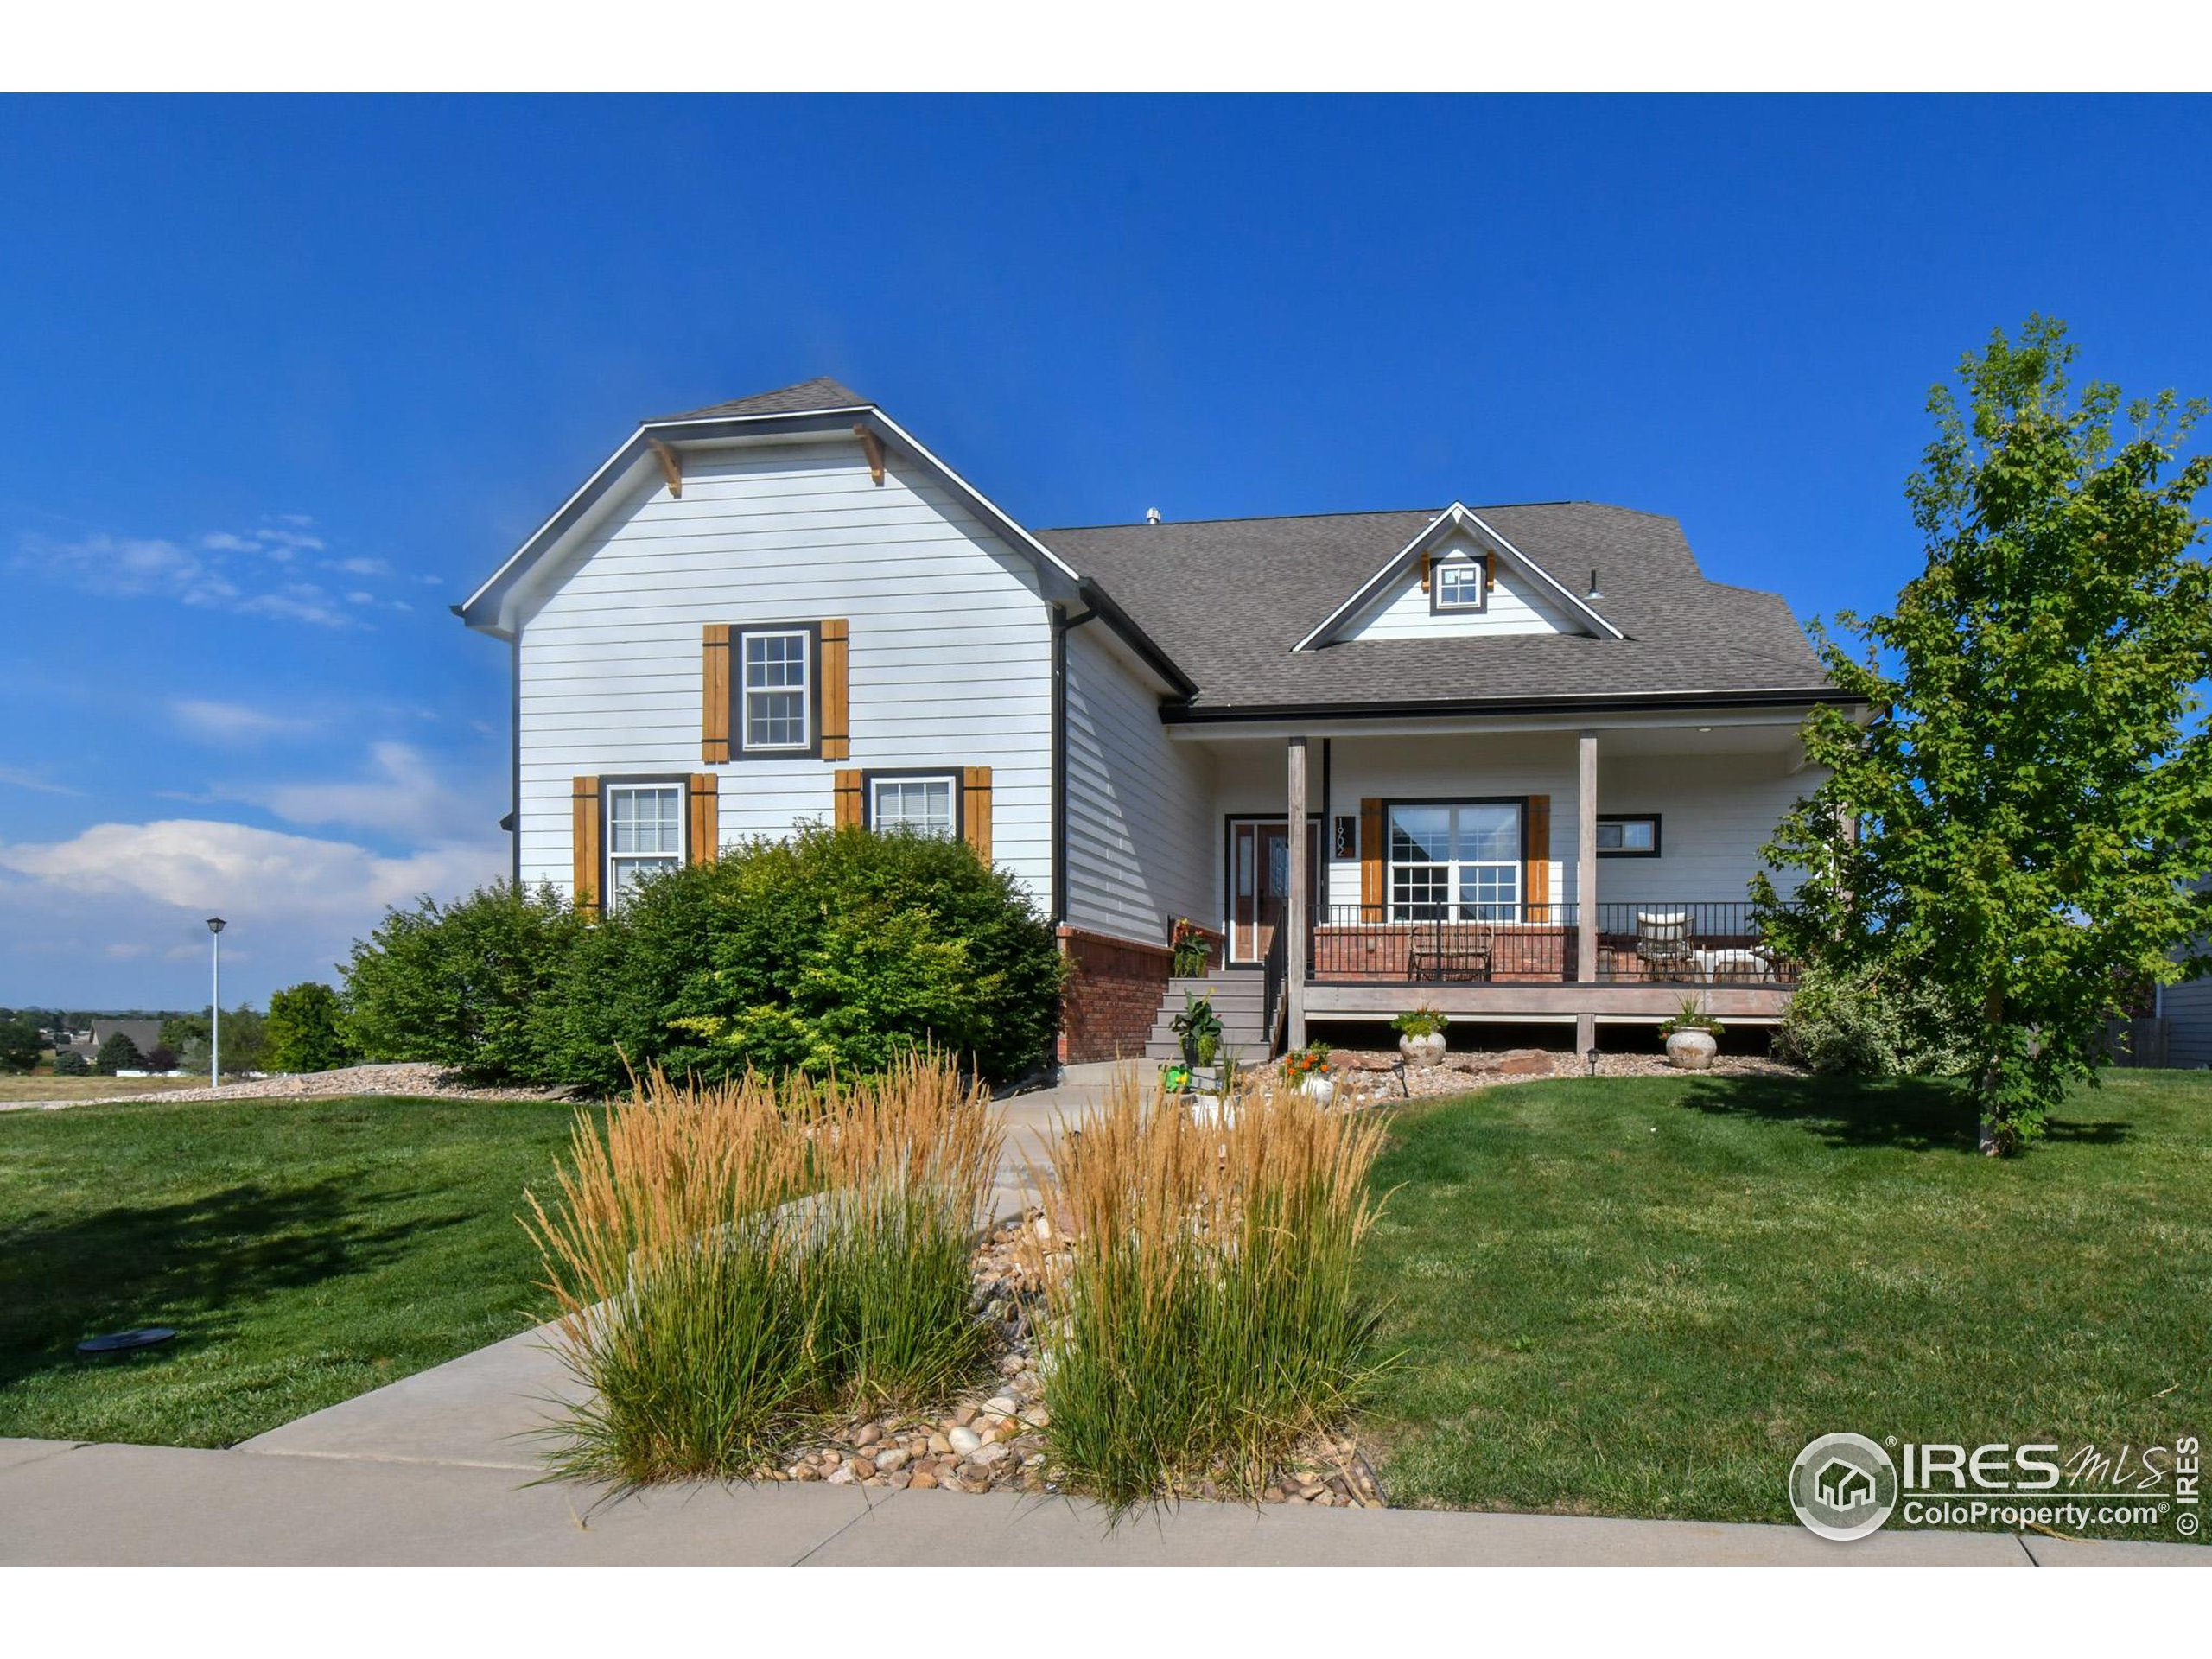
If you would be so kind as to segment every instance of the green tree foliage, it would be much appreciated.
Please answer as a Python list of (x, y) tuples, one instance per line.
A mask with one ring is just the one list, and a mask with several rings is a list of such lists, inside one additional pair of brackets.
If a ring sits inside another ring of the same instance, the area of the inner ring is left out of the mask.
[(266, 1021), (267, 1041), (266, 1068), (278, 1072), (317, 1072), (347, 1065), (350, 1056), (344, 1029), (344, 1010), (337, 992), (322, 982), (305, 982), (271, 995)]
[(718, 861), (671, 872), (642, 886), (614, 914), (578, 942), (561, 995), (550, 1005), (546, 1048), (562, 1080), (608, 1087), (624, 1081), (623, 1058), (713, 1078), (755, 1068), (854, 1075), (880, 1071), (917, 1045), (936, 1045), (995, 1081), (1017, 1077), (1043, 1059), (1056, 1024), (1064, 966), (1051, 929), (1009, 874), (987, 865), (963, 842), (910, 833), (813, 826), (786, 840), (760, 840), (726, 849)]
[(532, 1014), (537, 1004), (552, 990), (584, 925), (550, 885), (532, 889), (503, 880), (445, 906), (425, 896), (410, 909), (390, 911), (368, 940), (356, 942), (344, 973), (347, 1037), (353, 1049), (371, 1060), (435, 1062), (485, 1081), (551, 1081)]
[(25, 1015), (12, 1015), (0, 1020), (0, 1072), (24, 1073), (33, 1070), (45, 1050), (45, 1041), (39, 1024)]
[(209, 1020), (205, 1014), (170, 1014), (162, 1020), (157, 1040), (161, 1046), (181, 1055), (195, 1040), (204, 1046), (209, 1035)]
[(226, 1075), (268, 1070), (266, 1024), (263, 1014), (245, 1004), (222, 1013), (219, 1033), (219, 1059)]
[(126, 1033), (118, 1031), (111, 1033), (99, 1044), (92, 1069), (98, 1075), (113, 1077), (120, 1071), (143, 1069), (143, 1057), (135, 1043)]
[(1754, 890), (1778, 944), (1808, 959), (1923, 982), (1970, 1020), (1971, 1077), (1986, 1151), (2010, 1152), (2035, 1137), (2069, 1077), (2094, 1080), (2104, 1025), (2135, 986), (2182, 973), (2171, 954), (2203, 930), (2208, 903), (2183, 886), (2212, 866), (2212, 744), (2194, 718), (2212, 652), (2212, 574), (2192, 551), (2204, 531), (2191, 505), (2212, 474), (2212, 458), (2178, 459), (2202, 405), (2166, 394), (2130, 404), (2108, 384), (2069, 389), (2074, 348), (2059, 322), (2032, 317), (2017, 343), (2001, 334), (1962, 364), (1963, 396), (1939, 385), (1929, 397), (1937, 432), (1907, 491), (1928, 559), (1888, 614), (1838, 620), (1865, 659), (1822, 639), (1831, 676), (1875, 710), (1864, 731), (1840, 710), (1822, 710), (1806, 728), (1808, 758), (1833, 775), (1783, 821), (1767, 857), (1804, 877), (1787, 906), (1762, 876)]
[(82, 1055), (73, 1050), (58, 1052), (53, 1068), (55, 1076), (85, 1076), (92, 1070)]

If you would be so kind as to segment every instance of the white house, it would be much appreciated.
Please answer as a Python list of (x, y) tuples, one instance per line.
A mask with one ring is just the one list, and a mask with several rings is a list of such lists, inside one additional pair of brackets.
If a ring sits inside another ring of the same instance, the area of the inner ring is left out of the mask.
[(1810, 787), (1797, 731), (1813, 705), (1841, 701), (1779, 596), (1707, 582), (1673, 519), (1585, 501), (1040, 531), (1021, 526), (878, 406), (826, 378), (645, 423), (455, 612), (513, 652), (513, 873), (598, 903), (645, 871), (805, 820), (911, 824), (965, 837), (1028, 888), (1077, 966), (1060, 1048), (1068, 1061), (1137, 1052), (1169, 1000), (1167, 936), (1179, 916), (1213, 932), (1224, 1001), (1256, 1027), (1233, 1038), (1301, 1041), (1307, 1020), (1382, 1019), (1424, 1001), (1467, 1020), (1597, 1022), (1661, 1020), (1694, 987), (1725, 1019), (1775, 1020), (1795, 972), (1759, 945), (1744, 900), (1758, 849), (1787, 804)]

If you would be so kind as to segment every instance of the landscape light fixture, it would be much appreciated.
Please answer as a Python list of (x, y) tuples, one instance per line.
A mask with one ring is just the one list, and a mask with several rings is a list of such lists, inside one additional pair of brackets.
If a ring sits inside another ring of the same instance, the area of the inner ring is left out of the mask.
[(213, 952), (213, 977), (211, 988), (210, 1088), (219, 1088), (219, 937), (226, 924), (221, 917), (210, 917), (206, 924), (211, 932)]
[(1599, 1049), (1593, 1046), (1586, 1052), (1586, 1056), (1591, 1077), (1594, 1077), (1597, 1074), (1600, 1054)]

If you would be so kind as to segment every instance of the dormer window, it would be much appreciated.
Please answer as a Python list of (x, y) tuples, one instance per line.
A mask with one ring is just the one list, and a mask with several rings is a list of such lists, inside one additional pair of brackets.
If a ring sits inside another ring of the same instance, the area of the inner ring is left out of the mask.
[(1433, 613), (1480, 613), (1486, 610), (1490, 581), (1490, 562), (1486, 556), (1453, 556), (1438, 563), (1433, 569), (1431, 594)]

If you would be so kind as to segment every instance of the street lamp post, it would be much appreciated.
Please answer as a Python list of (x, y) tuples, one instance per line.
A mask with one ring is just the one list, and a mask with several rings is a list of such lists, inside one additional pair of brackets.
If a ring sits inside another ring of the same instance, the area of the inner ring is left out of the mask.
[(225, 918), (212, 916), (206, 921), (212, 936), (213, 958), (213, 981), (211, 989), (211, 1043), (210, 1075), (211, 1087), (219, 1088), (219, 1029), (220, 1010), (219, 979), (220, 967), (219, 937), (226, 925)]

